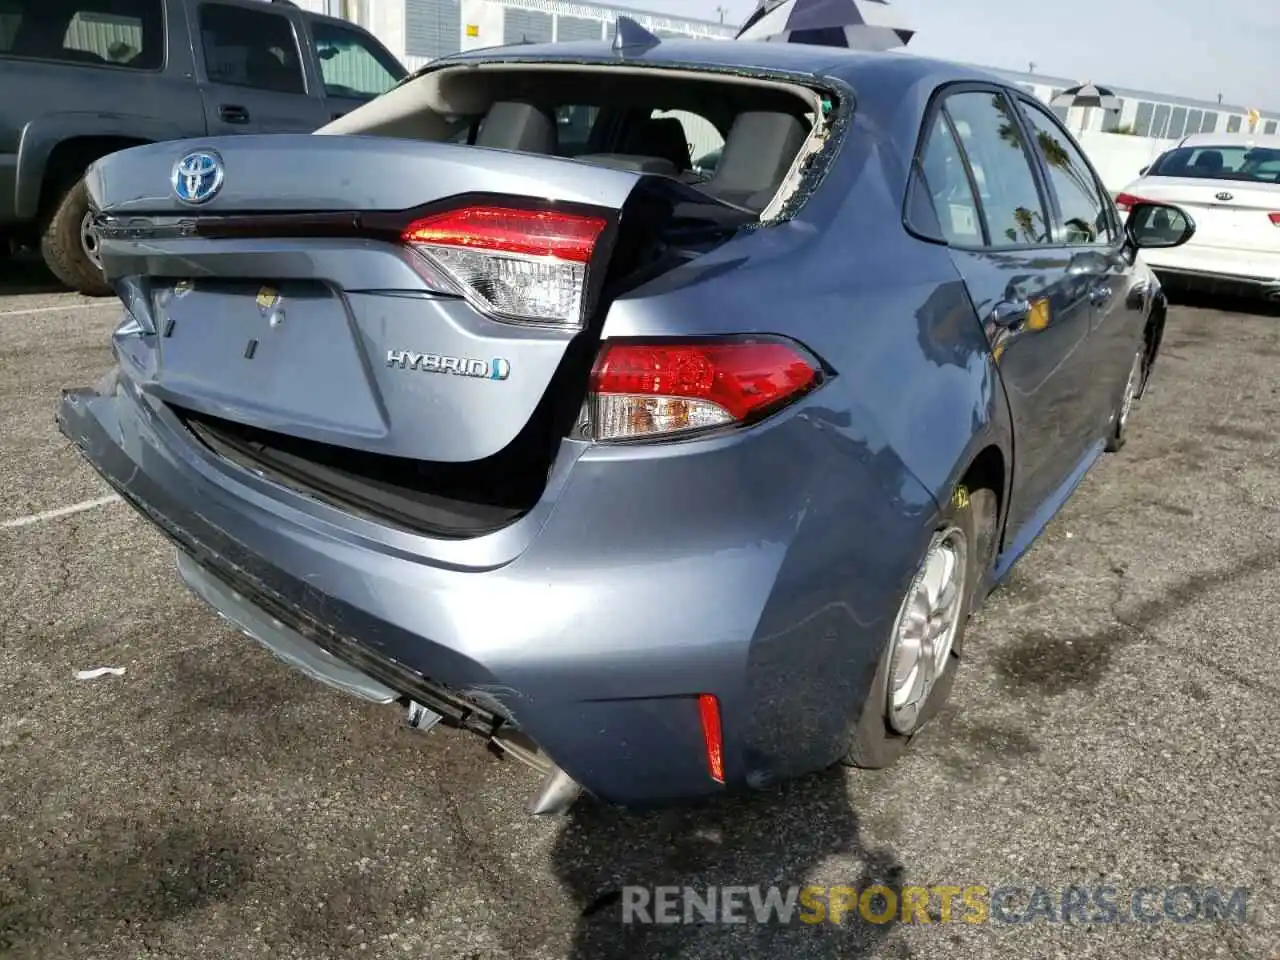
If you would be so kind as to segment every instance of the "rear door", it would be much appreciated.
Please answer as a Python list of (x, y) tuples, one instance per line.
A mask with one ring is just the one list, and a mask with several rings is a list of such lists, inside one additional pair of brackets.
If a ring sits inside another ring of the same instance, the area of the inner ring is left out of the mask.
[(366, 32), (330, 19), (306, 16), (303, 21), (309, 29), (312, 52), (317, 65), (325, 104), (325, 122), (335, 119), (373, 99), (390, 89), (406, 75), (407, 71), (391, 53)]
[(1136, 283), (1133, 262), (1126, 251), (1122, 230), (1112, 204), (1090, 163), (1056, 116), (1034, 100), (1020, 96), (1016, 99), (1028, 124), (1035, 154), (1051, 190), (1051, 199), (1057, 211), (1057, 242), (1072, 251), (1068, 272), (1085, 286), (1092, 310), (1091, 335), (1086, 356), (1094, 378), (1088, 397), (1096, 438), (1102, 437), (1116, 408), (1117, 400), (1142, 342), (1144, 316), (1130, 306), (1143, 300), (1129, 297)]
[(1053, 212), (1028, 150), (1021, 121), (1010, 99), (999, 89), (978, 84), (951, 85), (933, 106), (921, 154), (925, 176), (952, 252), (992, 346), (1010, 406), (1014, 430), (1014, 483), (1010, 498), (1008, 535), (1034, 534), (1066, 486), (1089, 447), (1089, 372), (1086, 357), (1091, 317), (1088, 285), (1068, 270), (1073, 252), (1055, 244)]
[(329, 120), (321, 97), (309, 94), (300, 40), (294, 21), (286, 12), (275, 12), (270, 5), (254, 0), (247, 3), (212, 0), (198, 4), (195, 10), (197, 52), (202, 68), (202, 89), (209, 133), (214, 134), (311, 132)]

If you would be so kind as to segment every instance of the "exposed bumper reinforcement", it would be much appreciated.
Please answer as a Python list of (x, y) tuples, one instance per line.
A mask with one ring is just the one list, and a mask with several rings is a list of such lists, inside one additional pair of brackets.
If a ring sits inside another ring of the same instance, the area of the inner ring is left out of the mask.
[(213, 608), (218, 615), (264, 646), (285, 663), (321, 683), (341, 691), (375, 703), (390, 704), (401, 697), (397, 692), (351, 667), (274, 618), (266, 614), (202, 569), (185, 553), (179, 550), (177, 554), (177, 567), (182, 578), (190, 589)]

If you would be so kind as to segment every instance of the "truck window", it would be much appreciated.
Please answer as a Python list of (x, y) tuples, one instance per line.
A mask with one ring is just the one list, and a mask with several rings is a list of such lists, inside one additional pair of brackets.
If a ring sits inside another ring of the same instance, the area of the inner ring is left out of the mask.
[(0, 0), (0, 55), (58, 62), (120, 67), (144, 70), (160, 70), (164, 62), (164, 29), (162, 0)]
[(208, 77), (211, 82), (290, 94), (304, 94), (306, 90), (297, 41), (290, 21), (284, 16), (224, 4), (209, 3), (201, 5), (199, 13), (200, 33)]
[(403, 66), (375, 42), (360, 32), (325, 21), (311, 20), (310, 26), (319, 61), (326, 94), (333, 97), (360, 98), (373, 98), (387, 91), (408, 73)]

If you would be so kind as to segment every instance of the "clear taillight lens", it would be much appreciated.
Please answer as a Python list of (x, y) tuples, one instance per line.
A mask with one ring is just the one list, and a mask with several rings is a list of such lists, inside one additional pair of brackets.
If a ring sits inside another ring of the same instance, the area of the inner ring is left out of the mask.
[(756, 421), (771, 414), (822, 383), (823, 368), (798, 345), (782, 340), (729, 339), (678, 343), (611, 342), (604, 345), (594, 366), (586, 414), (593, 439), (604, 441), (659, 438)]
[(492, 206), (468, 206), (421, 218), (404, 229), (400, 239), (453, 283), (477, 308), (498, 318), (576, 328), (582, 326), (590, 263), (608, 222), (602, 217), (567, 212)]

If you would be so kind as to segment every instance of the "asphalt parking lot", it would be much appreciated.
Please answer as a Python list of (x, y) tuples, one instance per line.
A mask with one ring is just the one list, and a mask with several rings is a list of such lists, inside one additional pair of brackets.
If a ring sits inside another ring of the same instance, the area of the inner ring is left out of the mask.
[[(425, 736), (403, 729), (398, 712), (354, 702), (302, 679), (223, 625), (177, 583), (171, 548), (118, 501), (56, 516), (109, 493), (57, 433), (51, 417), (60, 387), (91, 384), (108, 366), (107, 338), (118, 314), (111, 304), (56, 291), (35, 271), (10, 269), (0, 277), (0, 957), (352, 957), (473, 958), (719, 957), (808, 958), (1280, 957), (1280, 646), (1280, 314), (1199, 302), (1174, 309), (1157, 375), (1122, 454), (1104, 460), (975, 625), (950, 709), (893, 771), (827, 775), (701, 809), (630, 815), (584, 803), (565, 820), (530, 820), (522, 808), (534, 783), (523, 768), (490, 759), (470, 736), (444, 731)], [(1184, 895), (1181, 924), (1162, 912), (1163, 892), (1150, 900), (1154, 922), (1029, 922), (709, 924), (623, 926), (618, 898), (623, 885), (822, 885), (864, 888), (872, 882), (970, 887), (1115, 887), (1122, 905), (1137, 888), (1248, 889), (1246, 921), (1203, 922)], [(123, 666), (125, 675), (78, 681), (79, 669)]]

